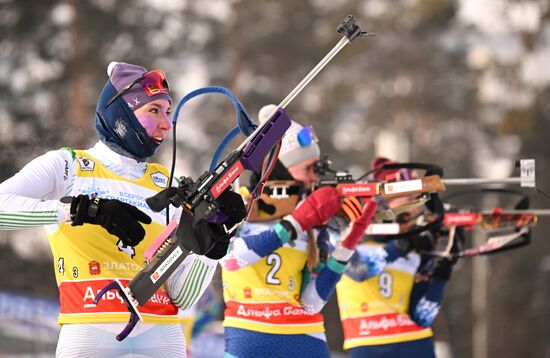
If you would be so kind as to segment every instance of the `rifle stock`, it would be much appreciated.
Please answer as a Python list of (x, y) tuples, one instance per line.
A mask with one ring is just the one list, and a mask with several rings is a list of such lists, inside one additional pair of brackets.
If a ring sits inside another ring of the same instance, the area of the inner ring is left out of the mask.
[(441, 178), (437, 175), (426, 176), (419, 179), (409, 180), (405, 180), (394, 182), (385, 183), (373, 182), (359, 182), (354, 180), (349, 173), (345, 175), (338, 176), (333, 180), (325, 180), (318, 183), (317, 187), (332, 186), (336, 188), (337, 192), (340, 197), (354, 196), (359, 197), (369, 197), (380, 196), (385, 199), (391, 199), (399, 197), (404, 197), (419, 194), (434, 193), (444, 191), (445, 187)]

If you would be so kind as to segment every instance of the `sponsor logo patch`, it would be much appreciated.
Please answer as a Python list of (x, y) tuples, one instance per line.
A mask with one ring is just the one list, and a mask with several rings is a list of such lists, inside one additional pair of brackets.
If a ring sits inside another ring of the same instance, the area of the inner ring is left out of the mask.
[(91, 261), (90, 263), (89, 261), (89, 271), (90, 275), (99, 275), (101, 272), (101, 268), (99, 262), (95, 261)]
[(150, 175), (153, 181), (155, 184), (156, 185), (162, 188), (166, 188), (167, 187), (168, 177), (165, 175), (159, 172), (156, 172)]
[(337, 187), (338, 194), (341, 196), (355, 195), (356, 196), (373, 196), (378, 194), (378, 183), (356, 183), (354, 184), (339, 184)]
[(82, 171), (93, 171), (95, 166), (95, 162), (85, 157), (83, 157), (78, 159), (79, 163), (80, 166)]
[(69, 174), (68, 175), (69, 169), (68, 162), (66, 159), (65, 162), (64, 173), (63, 178), (65, 182), (68, 178)]
[(226, 171), (226, 172), (217, 182), (211, 190), (211, 192), (215, 199), (237, 178), (244, 169), (243, 164), (239, 161)]
[(422, 190), (422, 182), (419, 178), (415, 180), (410, 180), (399, 182), (392, 183), (388, 184), (385, 184), (385, 194), (391, 194), (411, 192), (415, 191)]
[(176, 262), (177, 258), (184, 254), (182, 250), (179, 246), (175, 248), (173, 252), (168, 255), (167, 257), (158, 268), (154, 271), (152, 275), (150, 275), (150, 278), (153, 283), (156, 283), (165, 272)]

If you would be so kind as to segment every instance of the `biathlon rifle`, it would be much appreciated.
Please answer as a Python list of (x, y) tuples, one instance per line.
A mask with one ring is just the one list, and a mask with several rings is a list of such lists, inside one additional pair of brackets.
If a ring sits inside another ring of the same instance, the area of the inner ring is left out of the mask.
[[(198, 178), (196, 182), (188, 180), (182, 184), (183, 196), (175, 195), (169, 199), (174, 206), (183, 208), (183, 215), (193, 216), (198, 219), (216, 220), (216, 216), (220, 216), (218, 198), (240, 175), (245, 170), (256, 171), (264, 163), (275, 164), (282, 137), (291, 124), (290, 120), (284, 109), (300, 92), (326, 65), (340, 50), (357, 38), (363, 36), (372, 36), (376, 34), (361, 31), (353, 16), (349, 15), (338, 25), (337, 30), (343, 37), (334, 47), (286, 97), (268, 117), (266, 121), (261, 124), (234, 150)], [(171, 221), (144, 254), (149, 263), (125, 286), (117, 279), (102, 289), (94, 299), (95, 305), (107, 291), (117, 289), (130, 311), (130, 319), (124, 330), (116, 337), (120, 342), (131, 332), (138, 321), (143, 320), (137, 306), (143, 306), (168, 278), (189, 253), (174, 233), (179, 223)], [(188, 94), (178, 104), (173, 123), (175, 123), (182, 105), (190, 99), (205, 92), (201, 89)], [(271, 170), (266, 170), (260, 181), (259, 188), (254, 194), (258, 196)], [(154, 211), (161, 211), (166, 207), (158, 207), (150, 197), (147, 202)], [(232, 233), (240, 223), (230, 228), (225, 228), (227, 233)], [(216, 91), (226, 94), (223, 90)]]
[[(538, 220), (540, 214), (540, 210), (506, 210), (495, 208), (496, 209), (479, 212), (467, 211), (446, 213), (443, 222), (442, 227), (444, 230), (438, 240), (443, 240), (438, 243), (437, 247), (434, 251), (425, 253), (433, 256), (446, 257), (469, 257), (493, 254), (519, 248), (528, 245), (531, 240), (531, 228), (535, 226)], [(466, 243), (461, 243), (456, 250), (452, 250), (456, 236), (458, 227), (464, 231), (472, 231), (478, 225), (486, 236), (486, 241), (475, 247), (466, 247)], [(550, 215), (550, 210), (545, 210), (544, 215)]]
[[(442, 179), (444, 172), (442, 168), (433, 164), (412, 162), (408, 163), (388, 163), (368, 172), (356, 179), (348, 171), (337, 171), (330, 168), (331, 161), (325, 156), (316, 163), (316, 172), (320, 175), (333, 174), (332, 178), (318, 181), (315, 187), (331, 186), (335, 187), (339, 197), (353, 197), (372, 200), (380, 202), (402, 197), (416, 197), (408, 202), (392, 208), (383, 209), (376, 213), (374, 220), (367, 228), (366, 234), (385, 235), (383, 241), (410, 237), (439, 225), (443, 219), (444, 209), (438, 193), (446, 189)], [(401, 232), (401, 225), (395, 222), (399, 214), (424, 205), (434, 215), (435, 219), (423, 225)], [(381, 171), (387, 171), (395, 173), (386, 176), (385, 181), (370, 181), (364, 180), (368, 175)], [(416, 179), (412, 179), (409, 170), (425, 170), (424, 176)]]
[[(470, 190), (457, 192), (445, 198), (447, 211), (445, 213), (442, 225), (447, 236), (443, 242), (438, 244), (439, 249), (429, 253), (435, 256), (456, 257), (468, 257), (493, 254), (519, 248), (529, 244), (531, 237), (531, 228), (537, 224), (539, 216), (550, 216), (550, 209), (529, 209), (530, 201), (527, 195), (516, 190), (499, 188), (481, 188), (476, 190)], [(478, 210), (464, 209), (460, 210), (448, 203), (449, 199), (472, 194), (498, 194), (515, 195), (521, 198), (515, 205), (513, 209), (495, 208), (488, 210)], [(457, 250), (451, 251), (457, 228), (461, 228), (464, 231), (472, 231), (477, 225), (486, 236), (487, 240), (476, 247), (466, 248), (463, 242)]]
[[(535, 159), (522, 159), (516, 163), (520, 168), (520, 177), (514, 177), (498, 179), (480, 178), (462, 178), (442, 179), (442, 169), (436, 165), (421, 163), (389, 163), (382, 166), (365, 174), (358, 179), (354, 179), (348, 171), (336, 171), (330, 168), (331, 161), (326, 156), (317, 163), (316, 170), (320, 175), (330, 172), (334, 174), (333, 178), (326, 180), (321, 180), (317, 183), (317, 187), (330, 185), (336, 188), (339, 196), (373, 197), (378, 196), (387, 199), (417, 194), (441, 192), (448, 186), (484, 185), (491, 184), (520, 184), (521, 187), (536, 188), (535, 165)], [(400, 169), (427, 169), (426, 173), (422, 178), (411, 180), (402, 180), (386, 182), (372, 182), (361, 180), (375, 171), (390, 170), (398, 170)]]
[[(475, 187), (481, 185), (485, 187), (458, 192), (448, 196), (443, 200), (447, 201), (452, 197), (483, 193), (506, 194), (518, 195), (522, 198), (516, 205), (514, 209), (495, 208), (491, 210), (476, 211), (451, 209), (451, 204), (445, 204), (447, 207), (442, 224), (447, 230), (449, 235), (445, 250), (435, 250), (432, 254), (437, 256), (458, 257), (468, 257), (493, 254), (519, 248), (529, 244), (531, 237), (531, 227), (535, 226), (539, 216), (550, 215), (550, 210), (540, 209), (529, 209), (529, 196), (515, 190), (502, 188), (486, 187), (489, 185), (515, 185), (519, 184), (521, 188), (531, 188), (539, 192), (536, 183), (535, 159), (522, 159), (517, 161), (515, 166), (520, 169), (520, 177), (499, 178), (477, 178), (445, 179), (444, 183), (448, 186), (471, 186)], [(488, 240), (476, 247), (467, 248), (463, 247), (457, 251), (451, 252), (450, 250), (456, 228), (460, 227), (467, 231), (472, 230), (477, 224), (484, 232)]]
[[(421, 163), (388, 163), (366, 173), (357, 179), (353, 178), (352, 174), (347, 171), (337, 171), (330, 168), (331, 162), (326, 155), (316, 164), (316, 172), (320, 175), (324, 175), (329, 172), (334, 174), (332, 178), (320, 180), (316, 183), (316, 187), (331, 186), (335, 187), (339, 196), (344, 197), (353, 196), (363, 198), (370, 198), (378, 196), (384, 199), (390, 199), (421, 194), (437, 193), (446, 189), (441, 178), (443, 175), (443, 169), (436, 165)], [(376, 182), (364, 180), (369, 174), (379, 171), (398, 171), (404, 169), (421, 169), (426, 170), (425, 175), (419, 179), (405, 178), (400, 178), (395, 175), (387, 177), (386, 181)]]
[[(330, 168), (331, 162), (326, 157), (317, 164), (317, 171), (321, 174), (329, 172), (335, 173), (333, 179), (320, 181), (319, 185), (331, 185), (336, 187), (339, 195), (345, 196), (373, 197), (378, 196), (384, 199), (391, 199), (397, 197), (417, 194), (436, 193), (445, 190), (447, 186), (463, 186), (517, 184), (523, 187), (536, 189), (535, 159), (523, 159), (516, 162), (516, 167), (520, 167), (520, 177), (515, 177), (495, 179), (481, 178), (460, 178), (444, 179), (439, 175), (430, 175), (440, 167), (433, 166), (432, 172), (427, 172), (422, 178), (414, 180), (404, 180), (393, 182), (364, 182), (355, 179), (347, 172), (335, 171)], [(400, 212), (412, 206), (418, 206), (424, 203), (421, 198), (413, 202), (404, 204), (394, 209), (378, 213), (374, 221), (367, 229), (366, 233), (370, 235), (384, 235), (385, 239), (403, 238), (411, 234), (411, 231), (401, 232), (401, 226), (395, 222), (380, 223), (381, 219), (390, 221)], [(458, 220), (454, 213), (447, 213), (443, 215), (443, 211), (439, 209), (439, 215), (429, 215), (435, 222), (434, 227), (453, 216)], [(399, 164), (385, 164), (376, 170), (394, 170), (399, 169)], [(429, 168), (430, 164), (421, 163), (422, 169)], [(461, 214), (464, 220), (468, 220), (468, 213)], [(365, 177), (374, 171), (370, 171), (361, 177)], [(411, 166), (419, 163), (406, 163)]]

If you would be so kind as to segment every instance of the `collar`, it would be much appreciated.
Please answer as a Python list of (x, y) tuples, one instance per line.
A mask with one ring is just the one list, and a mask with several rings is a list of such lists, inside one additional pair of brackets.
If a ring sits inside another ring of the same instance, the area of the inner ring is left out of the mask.
[(147, 163), (138, 161), (134, 159), (117, 153), (111, 149), (104, 143), (102, 141), (98, 141), (93, 147), (87, 150), (91, 155), (107, 168), (116, 174), (131, 179), (137, 179), (143, 176), (147, 168)]

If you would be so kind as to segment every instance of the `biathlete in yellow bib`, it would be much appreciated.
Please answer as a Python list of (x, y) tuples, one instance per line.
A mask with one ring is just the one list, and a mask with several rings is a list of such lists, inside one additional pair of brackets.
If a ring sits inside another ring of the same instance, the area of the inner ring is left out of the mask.
[[(225, 357), (330, 357), (325, 335), (323, 317), (319, 312), (332, 294), (359, 239), (372, 219), (376, 208), (374, 204), (368, 205), (354, 225), (355, 232), (340, 242), (332, 254), (323, 260), (319, 260), (319, 253), (326, 244), (330, 236), (327, 230), (313, 230), (341, 212), (341, 204), (334, 187), (324, 187), (316, 190), (298, 205), (301, 197), (318, 179), (314, 169), (320, 153), (312, 128), (293, 123), (284, 137), (278, 163), (265, 186), (264, 193), (252, 208), (251, 215), (231, 243), (227, 256), (221, 261), (224, 296), (226, 306), (224, 323), (225, 331)], [(272, 109), (264, 107), (260, 113), (260, 118)]]
[[(142, 67), (130, 64), (112, 62), (108, 68), (108, 79), (97, 101), (95, 127), (101, 140), (88, 150), (74, 150), (67, 148), (48, 152), (27, 164), (20, 172), (0, 184), (0, 229), (18, 229), (45, 225), (54, 259), (54, 268), (59, 290), (61, 307), (59, 317), (61, 329), (56, 352), (56, 357), (115, 357), (135, 355), (142, 357), (186, 357), (185, 339), (179, 322), (178, 309), (185, 309), (193, 306), (210, 283), (219, 259), (226, 253), (229, 242), (220, 241), (221, 246), (203, 256), (190, 254), (145, 305), (139, 307), (143, 320), (124, 341), (118, 342), (115, 337), (122, 331), (129, 319), (128, 309), (118, 293), (109, 292), (95, 305), (93, 299), (102, 288), (116, 279), (126, 285), (145, 265), (144, 251), (164, 228), (166, 212), (157, 213), (150, 210), (145, 200), (168, 186), (168, 171), (163, 165), (147, 163), (147, 159), (153, 155), (172, 127), (169, 117), (171, 109), (168, 81), (163, 71), (157, 70), (148, 71)], [(180, 220), (181, 208), (170, 207), (170, 220)]]
[[(377, 242), (375, 237), (358, 245), (356, 252), (337, 287), (338, 305), (344, 333), (344, 349), (349, 350), (351, 358), (368, 357), (435, 357), (431, 326), (440, 309), (445, 285), (449, 279), (455, 260), (445, 259), (434, 260), (431, 256), (420, 253), (432, 251), (437, 232), (422, 232), (422, 234), (391, 241), (386, 244)], [(398, 222), (405, 226), (416, 220), (416, 216), (404, 212)], [(373, 163), (373, 169), (389, 161), (384, 158), (378, 158)], [(385, 172), (378, 172), (375, 179), (384, 181)], [(396, 205), (400, 199), (394, 199), (388, 206)]]

